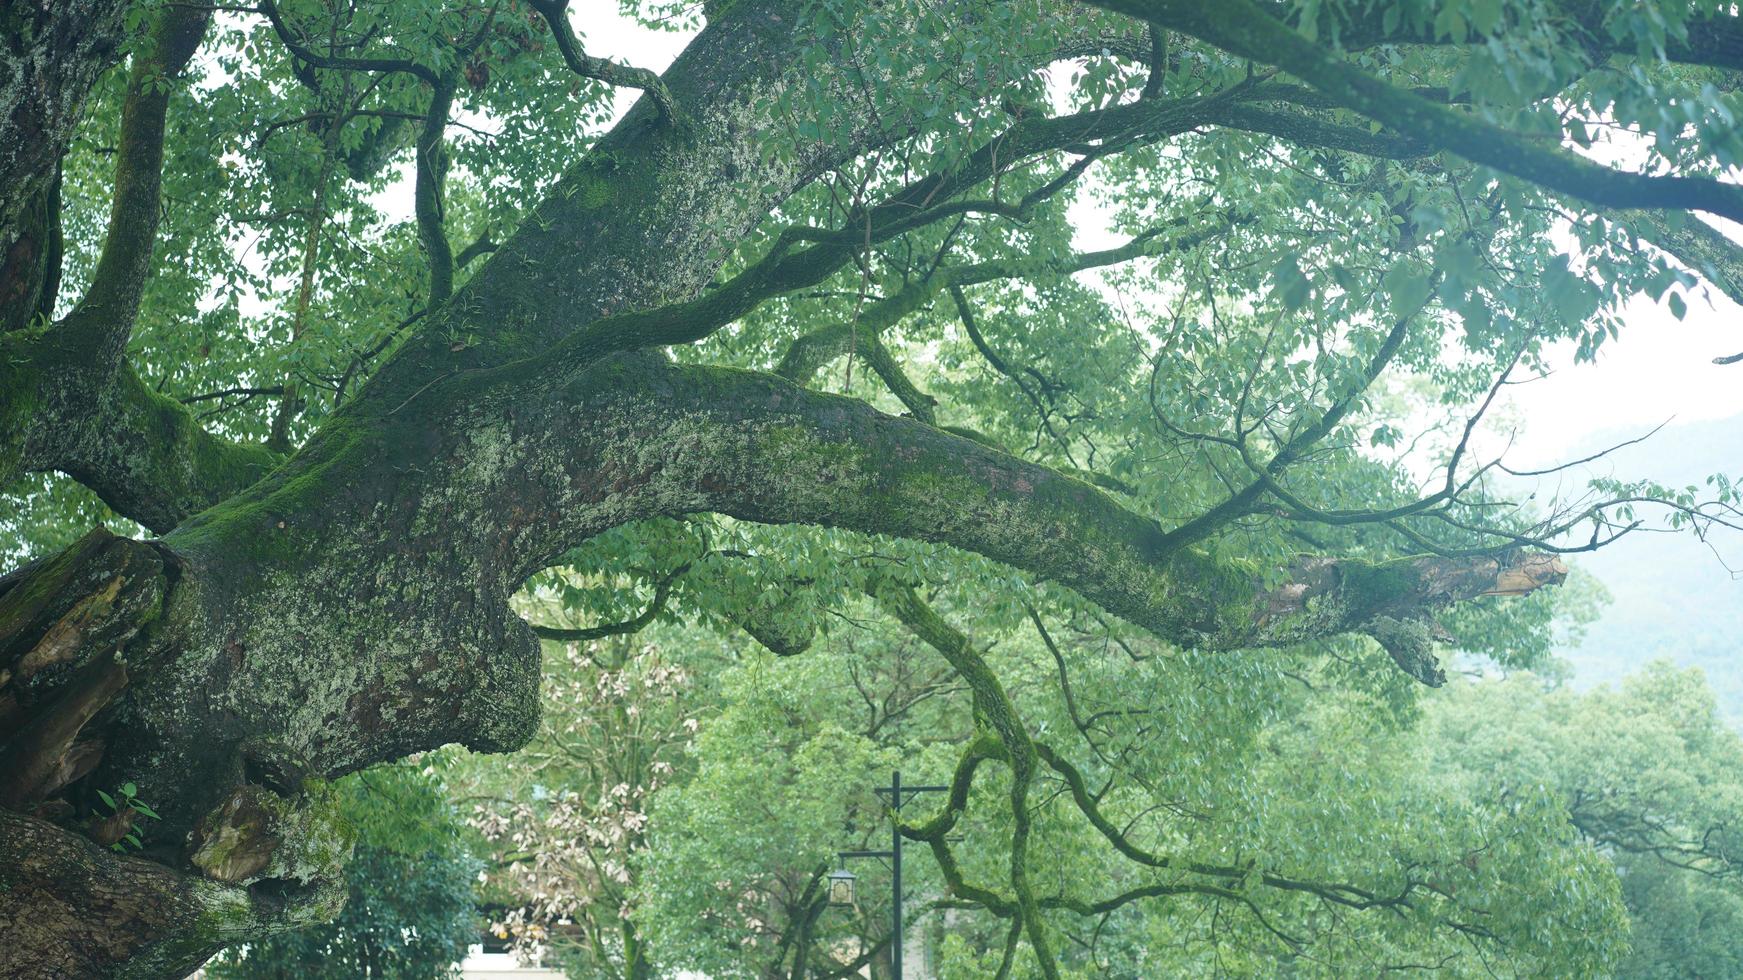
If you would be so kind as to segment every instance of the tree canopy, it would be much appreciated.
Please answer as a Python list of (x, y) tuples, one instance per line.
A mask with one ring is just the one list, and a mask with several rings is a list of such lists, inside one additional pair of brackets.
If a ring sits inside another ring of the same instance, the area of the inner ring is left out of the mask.
[[(1705, 289), (1743, 299), (1743, 252), (1702, 215), (1741, 221), (1743, 22), (1728, 3), (1541, 0), (737, 0), (622, 3), (640, 24), (694, 35), (662, 75), (593, 44), (565, 0), (260, 1), (258, 6), (86, 0), (3, 12), (8, 70), (0, 111), (0, 535), (15, 567), (0, 584), (0, 920), (44, 906), (0, 961), (52, 972), (179, 976), (217, 951), (330, 918), (342, 904), (350, 841), (332, 779), (453, 742), (485, 754), (518, 750), (539, 732), (541, 673), (581, 709), (534, 747), (579, 782), (477, 817), (483, 829), (576, 827), (569, 851), (512, 862), (620, 908), (615, 930), (552, 901), (501, 926), (584, 921), (575, 956), (646, 971), (645, 940), (695, 950), (737, 930), (791, 976), (838, 973), (877, 953), (876, 923), (816, 916), (820, 833), (872, 829), (877, 809), (821, 783), (847, 760), (928, 770), (952, 788), (900, 828), (937, 871), (930, 895), (964, 973), (1191, 970), (1335, 975), (1350, 968), (1601, 974), (1626, 954), (1626, 904), (1659, 885), (1611, 872), (1606, 853), (1696, 847), (1698, 862), (1735, 862), (1686, 839), (1719, 804), (1678, 788), (1692, 823), (1672, 830), (1582, 794), (1637, 792), (1578, 744), (1494, 793), (1459, 785), (1457, 740), (1485, 751), (1482, 734), (1419, 703), (1457, 664), (1506, 672), (1545, 666), (1570, 556), (1636, 533), (1739, 527), (1738, 492), (1723, 474), (1690, 488), (1616, 476), (1521, 490), (1568, 461), (1512, 460), (1488, 412), (1506, 385), (1545, 370), (1559, 344), (1588, 359), (1623, 328), (1620, 304), (1644, 292), (1679, 314)], [(777, 786), (796, 863), (743, 881), (677, 841), (643, 865), (645, 812), (710, 838)], [(675, 710), (692, 684), (723, 699), (711, 726)], [(634, 637), (661, 629), (717, 656), (668, 656)], [(719, 882), (757, 911), (693, 916)], [(1553, 719), (1563, 702), (1519, 693), (1520, 709)], [(791, 750), (779, 773), (754, 752)]]
[[(1134, 704), (1131, 688), (1155, 680), (1096, 669), (1098, 641), (1050, 630), (1068, 674), (1033, 628), (1000, 636), (996, 659), (1040, 745), (1061, 746), (1094, 781), (1097, 807), (1141, 849), (1164, 837), (1176, 859), (1212, 860), (1262, 853), (1303, 873), (1342, 870), (1369, 886), (1421, 877), (1438, 895), (1400, 915), (1372, 915), (1274, 886), (1144, 894), (1161, 877), (1111, 846), (1058, 781), (1034, 804), (1036, 888), (1053, 902), (1061, 975), (1123, 977), (1229, 975), (1345, 976), (1413, 965), (1445, 975), (1609, 975), (1632, 978), (1725, 975), (1735, 954), (1739, 843), (1730, 822), (1743, 784), (1743, 743), (1719, 723), (1701, 675), (1656, 663), (1616, 689), (1578, 695), (1545, 675), (1462, 678), (1400, 714), (1298, 679), (1255, 686), (1249, 676), (1122, 718), (1107, 710)], [(868, 615), (824, 641), (829, 657), (778, 658), (674, 624), (554, 654), (544, 732), (522, 753), (531, 766), (510, 772), (477, 755), (452, 769), (486, 838), (496, 931), (579, 977), (657, 977), (692, 969), (713, 977), (833, 976), (884, 963), (889, 935), (889, 873), (875, 861), (856, 862), (858, 906), (827, 908), (822, 884), (838, 850), (882, 847), (888, 811), (870, 790), (895, 766), (913, 783), (940, 780), (974, 733), (967, 689), (931, 647)], [(905, 868), (910, 958), (947, 980), (997, 974), (1005, 957), (1008, 924), (973, 903), (954, 900), (938, 864), (921, 852)], [(988, 773), (949, 843), (958, 875), (997, 881), (1009, 863), (1007, 787)], [(1130, 897), (1086, 916), (1061, 907), (1089, 892)], [(1039, 976), (1039, 965), (1019, 938), (1010, 976)], [(1159, 727), (1157, 715), (1192, 721), (1188, 738)], [(1178, 663), (1154, 669), (1174, 678), (1205, 676)], [(1074, 710), (1093, 725), (1083, 738), (1070, 721)]]

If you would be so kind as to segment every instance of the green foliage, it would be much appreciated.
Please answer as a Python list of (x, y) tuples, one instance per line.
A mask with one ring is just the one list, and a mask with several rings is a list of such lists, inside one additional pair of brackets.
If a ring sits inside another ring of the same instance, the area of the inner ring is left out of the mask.
[[(142, 819), (157, 820), (161, 818), (151, 807), (138, 797), (136, 785), (130, 782), (117, 787), (113, 795), (101, 789), (95, 791), (103, 808), (96, 814), (99, 819), (112, 820), (125, 814), (128, 821), (137, 821)], [(120, 840), (110, 844), (110, 849), (122, 854), (130, 849), (137, 850), (143, 847), (141, 833), (137, 828), (129, 827)]]
[(411, 980), (458, 975), (458, 965), (479, 932), (474, 890), (481, 866), (469, 849), (440, 777), (410, 764), (384, 766), (360, 772), (338, 783), (345, 814), (358, 828), (358, 840), (346, 874), (348, 896), (343, 912), (330, 923), (247, 945), (226, 953), (207, 967), (207, 975), (225, 980), (272, 980), (309, 977)]
[[(1054, 658), (1031, 628), (1007, 628), (998, 593), (976, 591), (976, 604), (940, 607), (996, 650), (989, 657), (1036, 739), (1058, 746), (1101, 789), (1100, 807), (1140, 845), (1186, 861), (1257, 866), (1303, 880), (1343, 882), (1377, 896), (1412, 895), (1408, 911), (1336, 909), (1311, 896), (1243, 880), (1232, 898), (1191, 894), (1132, 902), (1103, 919), (1049, 913), (1059, 934), (1096, 942), (1060, 950), (1062, 976), (1186, 976), (1223, 970), (1257, 975), (1342, 976), (1350, 963), (1438, 963), (1446, 976), (1485, 976), (1494, 967), (1525, 974), (1600, 975), (1625, 954), (1630, 926), (1611, 851), (1571, 823), (1566, 792), (1526, 760), (1504, 781), (1473, 734), (1452, 729), (1458, 718), (1496, 738), (1538, 739), (1532, 728), (1508, 736), (1509, 725), (1563, 712), (1475, 698), (1480, 692), (1530, 689), (1530, 681), (1460, 686), (1418, 708), (1388, 706), (1390, 670), (1365, 676), (1333, 661), (1202, 656), (1167, 648), (1068, 606), (1050, 608), (1073, 699), (1065, 703)], [(548, 731), (531, 750), (535, 767), (506, 783), (480, 760), (471, 777), (527, 803), (479, 820), (542, 876), (492, 876), (504, 902), (528, 902), (503, 929), (592, 977), (590, 932), (624, 968), (624, 933), (583, 925), (628, 919), (653, 975), (687, 968), (726, 978), (790, 970), (794, 947), (809, 945), (814, 970), (886, 940), (889, 878), (878, 862), (858, 862), (860, 907), (823, 910), (815, 887), (839, 850), (887, 847), (887, 814), (869, 791), (899, 767), (910, 781), (944, 782), (973, 726), (964, 688), (939, 656), (860, 602), (842, 608), (857, 625), (837, 628), (804, 658), (773, 658), (742, 641), (724, 647), (696, 629), (661, 625), (636, 641), (644, 651), (618, 663), (609, 640), (588, 656), (560, 655), (555, 677), (578, 690), (621, 690), (606, 712), (586, 699), (546, 695)], [(1030, 870), (1039, 894), (1098, 899), (1158, 880), (1114, 851), (1059, 791), (1037, 803)], [(912, 938), (933, 948), (942, 977), (983, 977), (1001, 961), (1006, 924), (984, 913), (938, 908), (945, 886), (926, 847), (910, 842), (906, 873)], [(1008, 779), (996, 765), (976, 780), (952, 853), (970, 883), (997, 883), (1009, 861)], [(635, 829), (621, 875), (575, 874), (574, 840), (623, 824)], [(1687, 715), (1686, 696), (1665, 696), (1632, 710), (1649, 726)], [(712, 683), (655, 689), (629, 679), (680, 665)], [(637, 816), (626, 823), (610, 803), (614, 779), (654, 788), (631, 791)], [(671, 731), (682, 754), (648, 753), (650, 730)], [(921, 823), (939, 803), (923, 796), (903, 818)], [(618, 726), (634, 716), (652, 727), (633, 737)], [(549, 818), (564, 811), (591, 814), (576, 822)], [(1611, 771), (1645, 766), (1641, 759), (1621, 759)], [(1679, 761), (1677, 778), (1705, 779)], [(1020, 951), (1016, 976), (1035, 975)]]
[[(1060, 492), (1090, 499), (1094, 483), (1190, 560), (1250, 598), (1203, 602), (1204, 633), (1175, 645), (1120, 622), (1059, 585), (941, 545), (876, 538), (828, 526), (758, 526), (678, 500), (665, 514), (547, 547), (518, 601), (530, 620), (596, 638), (545, 646), (545, 728), (513, 766), (468, 757), (450, 774), (492, 864), (485, 886), (496, 934), (584, 976), (648, 977), (693, 969), (720, 978), (851, 970), (887, 942), (887, 876), (866, 866), (861, 908), (826, 911), (817, 891), (837, 849), (881, 846), (889, 821), (868, 786), (894, 767), (932, 783), (979, 766), (937, 854), (916, 841), (908, 898), (945, 977), (1018, 976), (1343, 976), (1409, 969), (1460, 975), (1724, 975), (1742, 970), (1720, 937), (1743, 917), (1736, 890), (1737, 749), (1696, 680), (1657, 668), (1621, 692), (1546, 691), (1529, 675), (1426, 695), (1369, 636), (1336, 636), (1260, 653), (1212, 642), (1218, 626), (1253, 627), (1303, 574), (1430, 553), (1467, 561), (1625, 528), (1650, 506), (1684, 531), (1741, 502), (1735, 484), (1592, 479), (1581, 497), (1513, 502), (1480, 451), (1491, 393), (1570, 348), (1589, 361), (1621, 330), (1623, 303), (1645, 293), (1682, 316), (1694, 281), (1618, 209), (1596, 208), (1429, 145), (1433, 132), (1399, 132), (1224, 49), (1175, 31), (1153, 38), (1116, 15), (1030, 0), (966, 6), (922, 0), (810, 0), (734, 22), (744, 3), (623, 2), (643, 26), (790, 34), (780, 84), (745, 83), (738, 117), (700, 127), (643, 113), (607, 138), (614, 91), (567, 69), (542, 20), (528, 4), (285, 0), (276, 8), (291, 34), (337, 55), (399, 59), (415, 72), (304, 65), (261, 16), (222, 14), (170, 113), (157, 257), (130, 341), (132, 369), (220, 436), (295, 446), (342, 413), (381, 365), (418, 342), (455, 355), (547, 325), (497, 295), (432, 312), (428, 242), (499, 244), (526, 225), (504, 264), (572, 261), (561, 206), (717, 261), (636, 294), (601, 260), (595, 313), (719, 295), (802, 228), (809, 242), (865, 233), (840, 267), (652, 357), (769, 372), (915, 418), (1073, 477)], [(1730, 72), (1668, 57), (1721, 2), (1569, 4), (1551, 0), (1294, 0), (1279, 6), (1291, 28), (1374, 80), (1443, 97), (1445, 110), (1536, 146), (1636, 153), (1643, 172), (1712, 178), (1743, 164), (1743, 103)], [(215, 976), (429, 976), (450, 972), (472, 930), (474, 864), (437, 778), (394, 767), (351, 776), (345, 791), (362, 830), (345, 914), (331, 926), (253, 944), (213, 967)], [(1555, 596), (1477, 599), (1409, 626), (1472, 671), (1557, 671), (1550, 649), (1595, 601), (1585, 586)], [(66, 304), (90, 282), (103, 242), (126, 81), (115, 71), (99, 81), (65, 170)], [(23, 558), (59, 548), (93, 522), (123, 523), (71, 479), (29, 474), (0, 511), (0, 553)], [(431, 89), (423, 75), (452, 84), (438, 239), (423, 239), (404, 201)], [(1005, 153), (989, 177), (940, 201), (979, 203), (874, 242), (870, 206), (932, 175), (953, 180), (980, 152)], [(979, 689), (869, 597), (891, 581), (916, 587), (987, 668)], [(971, 518), (1005, 531), (989, 480), (1035, 489), (1005, 472), (918, 476), (961, 513), (903, 515), (908, 526)], [(1156, 102), (1283, 114), (1295, 128), (1201, 120), (1162, 136), (1106, 126)], [(651, 171), (709, 139), (726, 140), (704, 192)], [(692, 447), (663, 444), (598, 482), (612, 494)], [(848, 339), (805, 371), (785, 371), (798, 344), (845, 326)], [(1035, 122), (1080, 113), (1069, 140), (1025, 150)], [(726, 66), (690, 63), (671, 82), (694, 100)], [(1061, 525), (1044, 531), (1094, 553), (1100, 528)], [(773, 428), (755, 436), (774, 459), (804, 436)], [(1034, 775), (1019, 774), (1023, 738), (1054, 754)], [(129, 792), (99, 794), (107, 809), (155, 816)], [(660, 133), (659, 160), (628, 155), (637, 132)], [(1011, 909), (1035, 915), (1006, 956)], [(930, 797), (903, 814), (911, 829), (939, 811)], [(746, 217), (723, 203), (777, 202)], [(490, 259), (454, 269), (460, 287)]]
[(1711, 690), (1699, 670), (1678, 670), (1662, 660), (1625, 680), (1618, 689), (1605, 688), (1583, 695), (1567, 690), (1547, 690), (1530, 676), (1458, 686), (1437, 700), (1426, 718), (1424, 737), (1431, 750), (1427, 760), (1457, 791), (1479, 799), (1502, 799), (1519, 792), (1549, 795), (1575, 832), (1614, 863), (1631, 925), (1631, 951), (1615, 970), (1622, 977), (1682, 977), (1725, 975), (1738, 969), (1733, 927), (1743, 909), (1743, 839), (1732, 818), (1743, 801), (1743, 738), (1720, 724)]

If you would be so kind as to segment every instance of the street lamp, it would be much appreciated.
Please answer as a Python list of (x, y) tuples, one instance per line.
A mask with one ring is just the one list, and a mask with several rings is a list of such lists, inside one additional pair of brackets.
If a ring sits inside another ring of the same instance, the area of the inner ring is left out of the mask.
[(900, 808), (915, 796), (925, 792), (949, 792), (949, 786), (903, 786), (899, 771), (893, 771), (890, 786), (876, 788), (875, 792), (888, 800), (892, 827), (891, 848), (886, 851), (843, 851), (838, 854), (843, 867), (829, 876), (829, 905), (838, 907), (854, 905), (856, 877), (845, 869), (845, 859), (863, 857), (886, 858), (890, 860), (892, 871), (892, 906), (891, 971), (893, 980), (903, 980), (903, 935), (902, 839), (899, 817)]
[(855, 890), (856, 876), (843, 867), (829, 875), (828, 904), (833, 907), (850, 908), (855, 905)]

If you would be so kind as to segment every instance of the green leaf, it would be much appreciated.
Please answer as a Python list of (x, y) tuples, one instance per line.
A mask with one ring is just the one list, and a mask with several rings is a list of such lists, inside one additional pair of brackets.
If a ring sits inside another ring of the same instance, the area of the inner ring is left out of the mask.
[(1428, 298), (1430, 291), (1430, 278), (1428, 272), (1416, 263), (1406, 259), (1394, 263), (1383, 278), (1382, 285), (1389, 297), (1392, 316), (1402, 317), (1414, 314)]

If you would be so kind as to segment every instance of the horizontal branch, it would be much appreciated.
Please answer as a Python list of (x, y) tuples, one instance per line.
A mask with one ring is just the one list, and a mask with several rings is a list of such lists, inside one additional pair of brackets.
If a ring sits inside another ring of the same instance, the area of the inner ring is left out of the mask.
[(1228, 128), (1271, 135), (1299, 145), (1314, 146), (1388, 159), (1411, 159), (1434, 153), (1435, 146), (1422, 140), (1386, 132), (1372, 133), (1365, 129), (1342, 125), (1301, 112), (1286, 112), (1257, 105), (1239, 104), (1219, 108), (1215, 122)]
[(1586, 201), (1605, 207), (1702, 210), (1743, 221), (1743, 188), (1704, 178), (1646, 175), (1615, 170), (1556, 147), (1546, 146), (1392, 85), (1353, 66), (1270, 15), (1253, 0), (1089, 0), (1102, 7), (1188, 33), (1240, 57), (1280, 67), (1320, 90), (1339, 104), (1396, 130), (1497, 170)]
[[(611, 525), (644, 517), (711, 511), (760, 522), (826, 525), (954, 545), (1070, 587), (1105, 608), (1183, 647), (1267, 647), (1359, 631), (1423, 657), (1436, 633), (1426, 618), (1450, 603), (1488, 594), (1519, 594), (1559, 581), (1563, 570), (1552, 560), (1520, 555), (1471, 559), (1412, 558), (1380, 563), (1351, 559), (1304, 559), (1288, 570), (1284, 585), (1269, 587), (1259, 573), (1218, 562), (1194, 548), (1175, 545), (1161, 526), (1087, 483), (920, 422), (883, 415), (859, 401), (808, 391), (771, 375), (675, 365), (652, 356), (616, 357), (574, 377), (556, 396), (560, 406), (538, 414), (516, 407), (516, 458), (533, 470), (474, 491), (504, 495), (496, 506), (522, 516), (512, 522), (513, 540), (489, 547), (518, 550), (518, 575), (541, 567), (564, 548)], [(432, 396), (477, 405), (490, 397), (467, 384)]]
[(432, 69), (409, 59), (324, 56), (313, 51), (294, 33), (283, 19), (274, 0), (261, 0), (259, 9), (268, 19), (280, 40), (295, 57), (313, 67), (324, 69), (398, 73), (410, 74), (432, 85), (437, 84), (440, 78)]

